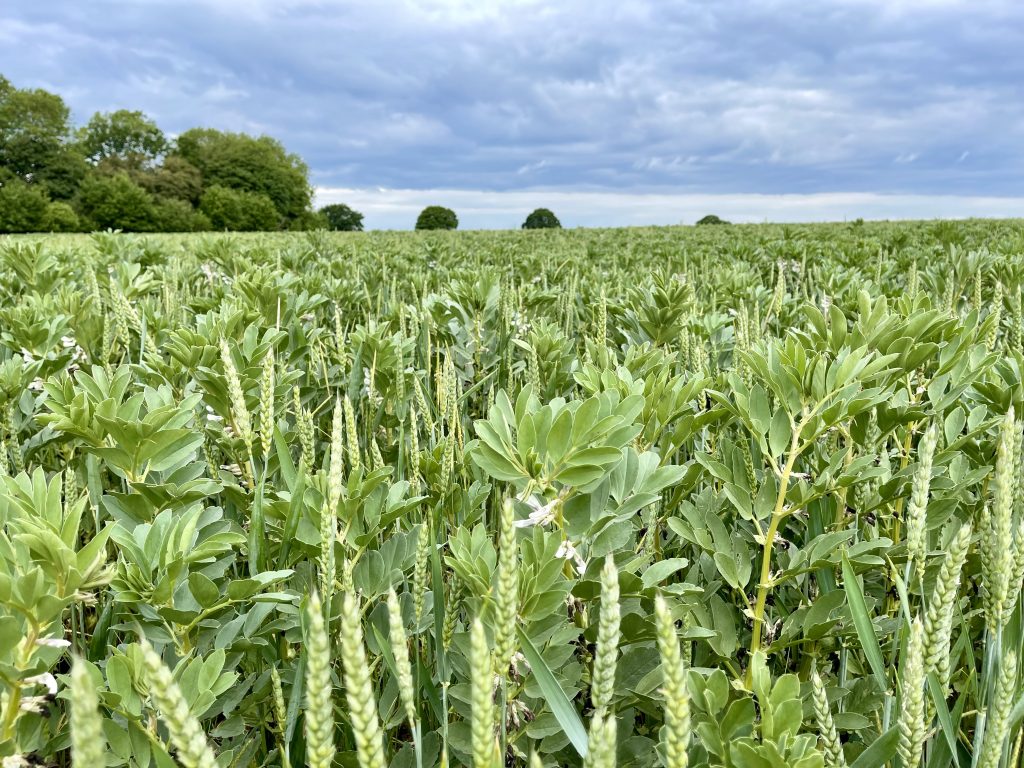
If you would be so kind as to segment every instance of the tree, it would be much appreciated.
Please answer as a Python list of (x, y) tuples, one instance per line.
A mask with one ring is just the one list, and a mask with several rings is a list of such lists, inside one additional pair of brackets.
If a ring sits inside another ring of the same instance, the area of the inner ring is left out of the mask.
[(95, 165), (105, 164), (113, 169), (136, 171), (150, 166), (167, 149), (167, 140), (158, 125), (140, 111), (119, 110), (109, 113), (96, 113), (79, 132), (79, 145), (84, 156)]
[(318, 213), (326, 219), (328, 229), (336, 231), (363, 231), (363, 214), (344, 204), (332, 204), (320, 208)]
[(205, 214), (196, 210), (186, 201), (173, 198), (156, 198), (154, 204), (154, 230), (162, 232), (190, 232), (211, 230), (212, 226)]
[(722, 219), (716, 215), (710, 214), (704, 216), (695, 223), (699, 226), (710, 225), (727, 225), (731, 223)]
[(203, 190), (203, 182), (200, 170), (182, 157), (175, 155), (166, 156), (161, 165), (150, 172), (141, 175), (138, 182), (153, 195), (164, 198), (182, 200), (194, 206), (198, 204)]
[(31, 185), (19, 179), (12, 179), (0, 186), (0, 233), (17, 233), (34, 232), (43, 230), (49, 201), (44, 190), (36, 185)]
[(149, 194), (129, 177), (127, 173), (122, 172), (112, 175), (92, 173), (82, 183), (78, 198), (78, 208), (95, 229), (118, 229), (137, 232), (152, 231), (155, 227), (155, 214), (153, 202)]
[(534, 229), (561, 228), (561, 223), (551, 210), (544, 208), (538, 208), (528, 215), (522, 226), (523, 229)]
[(426, 207), (420, 214), (415, 225), (415, 230), (455, 230), (458, 225), (458, 220), (455, 212), (448, 208), (434, 205)]
[(320, 212), (306, 211), (298, 217), (294, 219), (289, 223), (288, 227), (289, 231), (306, 232), (320, 230), (329, 230), (330, 228), (328, 221)]
[(197, 168), (202, 174), (204, 191), (214, 186), (258, 194), (270, 199), (283, 220), (294, 220), (311, 207), (312, 192), (308, 179), (308, 168), (298, 156), (287, 152), (281, 143), (267, 136), (253, 137), (245, 134), (223, 132), (212, 129), (192, 129), (180, 135), (176, 142), (176, 153)]
[(84, 160), (67, 141), (70, 134), (70, 111), (60, 96), (40, 89), (18, 89), (0, 75), (0, 167), (25, 182), (45, 185), (53, 198), (68, 199), (73, 195), (86, 170)]
[(218, 186), (212, 186), (204, 192), (200, 204), (200, 210), (209, 220), (213, 230), (243, 231), (267, 231), (280, 229), (280, 215), (269, 197), (261, 194)]
[(65, 202), (58, 201), (49, 203), (44, 218), (43, 229), (50, 232), (76, 232), (80, 230), (80, 221), (72, 206)]

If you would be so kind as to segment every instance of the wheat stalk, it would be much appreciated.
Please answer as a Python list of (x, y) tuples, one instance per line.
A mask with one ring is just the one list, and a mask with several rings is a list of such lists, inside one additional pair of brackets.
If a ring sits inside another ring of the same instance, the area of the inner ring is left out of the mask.
[(493, 658), (489, 649), (484, 628), (480, 618), (476, 617), (471, 625), (470, 634), (470, 663), (476, 672), (471, 679), (471, 705), (472, 709), (471, 732), (473, 768), (495, 768), (498, 764), (498, 748), (494, 728), (495, 718), (493, 698)]
[(661, 660), (663, 679), (662, 693), (665, 700), (665, 711), (664, 724), (666, 751), (666, 768), (686, 768), (688, 761), (687, 751), (690, 738), (690, 705), (686, 682), (686, 672), (673, 619), (664, 598), (659, 594), (655, 601), (655, 614), (657, 634), (657, 644)]
[(611, 711), (611, 704), (615, 688), (615, 678), (620, 626), (619, 586), (618, 572), (615, 566), (614, 560), (610, 554), (606, 558), (601, 575), (601, 600), (598, 624), (598, 633), (595, 657), (593, 667), (593, 676), (591, 697), (593, 706), (597, 712)]
[(307, 626), (306, 635), (306, 671), (305, 675), (306, 695), (305, 728), (307, 764), (313, 768), (330, 768), (336, 751), (334, 739), (334, 711), (332, 693), (330, 640), (325, 626), (323, 610), (318, 594), (310, 595), (306, 613)]
[(178, 759), (185, 768), (216, 768), (216, 759), (207, 741), (201, 724), (193, 714), (170, 670), (166, 666), (159, 655), (146, 640), (142, 639), (140, 643), (143, 660), (143, 671), (149, 690), (150, 699), (166, 725), (171, 742), (176, 750)]
[(99, 703), (97, 692), (86, 663), (79, 658), (75, 658), (72, 664), (71, 679), (70, 716), (72, 764), (78, 768), (101, 768), (106, 762), (105, 739), (102, 730), (102, 720), (98, 711)]
[(341, 655), (345, 678), (346, 694), (360, 768), (386, 768), (383, 744), (383, 735), (378, 718), (371, 674), (365, 650), (360, 613), (355, 596), (349, 591), (342, 596), (341, 627)]

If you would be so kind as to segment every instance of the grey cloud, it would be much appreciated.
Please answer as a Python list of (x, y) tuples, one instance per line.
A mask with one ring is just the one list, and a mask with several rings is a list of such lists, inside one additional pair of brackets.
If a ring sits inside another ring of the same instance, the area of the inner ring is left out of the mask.
[(489, 190), (506, 192), (527, 187), (705, 193), (865, 192), (911, 194), (1012, 195), (1019, 191), (1024, 110), (1018, 84), (1024, 75), (1024, 10), (1009, 2), (838, 0), (810, 5), (790, 0), (699, 2), (522, 1), (390, 0), (371, 2), (204, 0), (131, 2), (54, 0), (45, 4), (17, 1), (0, 9), (0, 71), (20, 84), (48, 87), (65, 95), (80, 121), (97, 109), (141, 108), (172, 134), (196, 125), (270, 133), (307, 159), (317, 183), (328, 187)]

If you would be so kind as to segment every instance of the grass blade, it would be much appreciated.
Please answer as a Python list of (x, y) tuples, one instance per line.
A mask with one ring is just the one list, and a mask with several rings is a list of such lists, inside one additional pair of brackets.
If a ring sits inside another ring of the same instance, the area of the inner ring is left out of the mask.
[(854, 625), (863, 650), (881, 691), (887, 692), (888, 685), (882, 653), (868, 611), (863, 591), (852, 565), (844, 551), (842, 559), (842, 566), (844, 585)]
[(959, 762), (956, 743), (956, 734), (948, 708), (943, 689), (933, 671), (927, 678), (928, 686), (940, 725), (940, 729), (945, 736), (945, 740), (948, 745), (953, 762), (959, 768)]
[(588, 737), (580, 717), (568, 697), (540, 654), (522, 628), (517, 628), (521, 649), (544, 696), (544, 700), (551, 710), (558, 722), (580, 756), (585, 758), (588, 750)]
[(894, 726), (880, 736), (863, 752), (859, 756), (849, 768), (881, 768), (895, 755), (899, 738), (898, 728)]

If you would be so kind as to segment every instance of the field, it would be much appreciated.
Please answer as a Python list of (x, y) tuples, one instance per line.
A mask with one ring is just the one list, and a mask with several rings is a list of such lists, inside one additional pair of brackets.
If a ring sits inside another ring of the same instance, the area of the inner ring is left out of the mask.
[(0, 239), (0, 747), (4, 765), (154, 766), (623, 766), (995, 768), (1020, 765), (1024, 646), (1024, 487), (1021, 421), (1024, 404), (1024, 221), (865, 223), (516, 232), (134, 236), (115, 234)]

